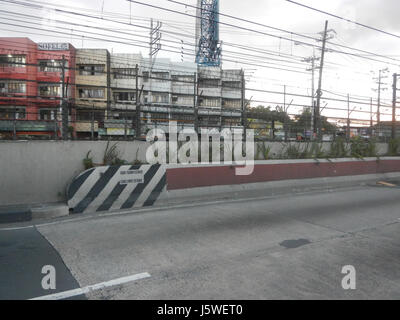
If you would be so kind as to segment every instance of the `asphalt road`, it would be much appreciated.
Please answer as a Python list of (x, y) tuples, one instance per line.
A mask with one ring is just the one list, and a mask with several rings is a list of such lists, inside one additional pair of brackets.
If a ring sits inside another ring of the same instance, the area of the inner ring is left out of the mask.
[[(123, 277), (148, 272), (152, 277), (91, 292), (85, 295), (90, 299), (400, 299), (400, 188), (366, 186), (356, 188), (301, 195), (289, 195), (260, 200), (237, 200), (229, 202), (199, 205), (172, 209), (148, 211), (102, 217), (97, 216), (82, 220), (71, 220), (30, 229), (0, 231), (0, 263), (24, 264), (24, 269), (0, 268), (0, 299), (18, 296), (22, 299), (43, 294), (31, 288), (38, 285), (38, 266), (55, 263), (57, 271), (57, 281), (61, 280), (59, 291), (88, 286)], [(356, 267), (357, 290), (344, 290), (341, 285), (343, 276), (342, 267), (348, 265)], [(32, 256), (36, 249), (22, 247), (33, 244), (30, 237), (38, 237), (37, 231), (46, 238), (48, 247), (42, 243), (41, 254), (32, 260), (17, 253), (23, 251)], [(21, 272), (28, 271), (36, 275), (31, 277), (20, 278)], [(8, 247), (19, 243), (15, 250)], [(62, 261), (56, 259), (60, 254)]]

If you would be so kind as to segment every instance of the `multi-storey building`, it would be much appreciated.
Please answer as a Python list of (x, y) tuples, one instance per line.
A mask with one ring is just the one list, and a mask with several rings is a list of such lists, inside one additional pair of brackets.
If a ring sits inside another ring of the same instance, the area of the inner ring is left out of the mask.
[(75, 104), (77, 115), (76, 131), (78, 136), (85, 137), (98, 132), (100, 126), (101, 128), (110, 106), (111, 91), (110, 86), (110, 53), (104, 49), (78, 49), (76, 60), (76, 77), (75, 81), (76, 85)]
[[(6, 134), (59, 136), (61, 125), (61, 98), (64, 97), (69, 109), (69, 128), (74, 136), (81, 138), (109, 136), (134, 136), (140, 125), (140, 136), (154, 128), (166, 129), (171, 121), (176, 121), (179, 128), (210, 128), (241, 127), (244, 104), (243, 75), (242, 70), (224, 70), (220, 67), (199, 67), (194, 63), (173, 62), (169, 59), (156, 59), (152, 61), (137, 54), (111, 54), (107, 49), (76, 49), (68, 43), (45, 43), (37, 44), (27, 38), (0, 38), (0, 132)], [(62, 88), (66, 89), (62, 96)], [(136, 120), (140, 115), (140, 122)]]
[(142, 56), (139, 54), (112, 54), (111, 57), (110, 76), (111, 80), (111, 107), (107, 119), (104, 124), (104, 128), (99, 131), (100, 135), (117, 136), (124, 136), (122, 135), (132, 136), (135, 134), (136, 122), (136, 101), (139, 97), (140, 91), (142, 87), (143, 79), (141, 72), (141, 66), (143, 62)]
[[(63, 86), (65, 90), (64, 97), (68, 100), (75, 95), (75, 49), (72, 45), (65, 43), (41, 43), (37, 44), (27, 38), (0, 38), (0, 133), (4, 135), (16, 134), (21, 136), (28, 135), (35, 135), (58, 136), (60, 125), (60, 100), (62, 96), (61, 90)], [(71, 112), (70, 117), (74, 116)], [(64, 78), (64, 87), (62, 84)]]

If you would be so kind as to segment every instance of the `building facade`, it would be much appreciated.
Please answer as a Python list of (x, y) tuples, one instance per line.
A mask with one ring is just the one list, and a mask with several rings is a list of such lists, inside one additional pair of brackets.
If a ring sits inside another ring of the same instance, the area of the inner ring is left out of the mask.
[(0, 38), (0, 132), (4, 134), (29, 135), (60, 136), (61, 120), (60, 103), (63, 96), (68, 106), (69, 114), (69, 129), (72, 136), (80, 138), (113, 137), (132, 137), (140, 131), (139, 137), (145, 135), (147, 131), (156, 128), (167, 129), (170, 121), (176, 121), (179, 128), (218, 128), (241, 128), (244, 103), (244, 79), (242, 70), (224, 70), (220, 67), (199, 67), (194, 63), (173, 62), (168, 59), (156, 59), (152, 61), (137, 54), (113, 54), (105, 49), (75, 49), (72, 45), (65, 43), (43, 43), (37, 44), (27, 38)]
[[(4, 135), (37, 136), (58, 136), (60, 125), (60, 103), (62, 95), (62, 87), (66, 98), (75, 96), (75, 62), (76, 50), (72, 45), (65, 43), (41, 43), (37, 44), (27, 38), (0, 38), (0, 134)], [(75, 116), (70, 113), (71, 120)]]

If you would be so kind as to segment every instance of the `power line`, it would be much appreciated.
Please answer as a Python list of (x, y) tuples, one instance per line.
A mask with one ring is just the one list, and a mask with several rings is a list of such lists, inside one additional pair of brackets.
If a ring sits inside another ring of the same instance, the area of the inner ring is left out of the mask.
[(400, 38), (400, 36), (383, 30), (375, 27), (370, 26), (354, 21), (350, 19), (346, 18), (318, 9), (290, 0), (286, 0), (286, 1), (299, 6), (330, 16), (338, 19), (343, 20), (349, 23), (352, 23), (359, 26), (378, 32), (388, 35), (393, 37)]

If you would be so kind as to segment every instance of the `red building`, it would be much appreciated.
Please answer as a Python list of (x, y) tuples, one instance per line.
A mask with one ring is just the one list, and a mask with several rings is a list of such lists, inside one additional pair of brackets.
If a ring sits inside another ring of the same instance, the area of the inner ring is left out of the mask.
[[(60, 125), (59, 121), (61, 118), (60, 103), (63, 74), (66, 97), (71, 104), (75, 95), (75, 63), (76, 51), (74, 47), (67, 43), (36, 43), (27, 38), (0, 38), (0, 134), (11, 135), (16, 134), (22, 136), (44, 135), (51, 136), (60, 135)], [(62, 67), (63, 61), (65, 68)]]

